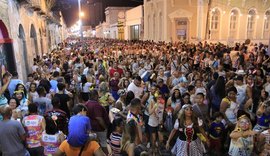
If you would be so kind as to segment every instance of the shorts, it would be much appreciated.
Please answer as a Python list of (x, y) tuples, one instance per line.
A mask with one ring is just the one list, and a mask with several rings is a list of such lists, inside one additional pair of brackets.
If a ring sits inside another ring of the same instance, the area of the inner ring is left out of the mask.
[(95, 132), (97, 136), (97, 138), (99, 141), (100, 145), (102, 148), (106, 148), (107, 146), (107, 128), (105, 131), (99, 132)]
[(153, 127), (149, 125), (149, 132), (150, 134), (155, 133), (157, 133), (159, 130), (159, 126), (155, 127)]

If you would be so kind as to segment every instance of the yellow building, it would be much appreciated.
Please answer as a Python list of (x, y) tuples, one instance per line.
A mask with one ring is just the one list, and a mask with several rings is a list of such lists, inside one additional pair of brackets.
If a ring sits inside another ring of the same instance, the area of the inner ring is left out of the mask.
[(214, 42), (222, 42), (226, 43), (241, 42), (248, 38), (255, 42), (259, 42), (268, 43), (270, 27), (270, 0), (144, 0), (144, 40), (165, 41), (184, 41), (186, 40), (192, 42), (208, 40)]

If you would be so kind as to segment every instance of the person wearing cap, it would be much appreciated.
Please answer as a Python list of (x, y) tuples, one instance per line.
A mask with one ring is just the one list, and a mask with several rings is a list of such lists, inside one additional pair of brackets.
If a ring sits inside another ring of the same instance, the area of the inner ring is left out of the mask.
[(205, 139), (205, 140), (209, 146), (210, 143), (202, 126), (203, 124), (202, 120), (196, 118), (194, 113), (193, 112), (192, 105), (186, 104), (185, 104), (180, 111), (178, 118), (175, 122), (174, 127), (169, 136), (168, 140), (166, 144), (166, 149), (169, 150), (170, 144), (171, 141), (176, 132), (179, 131), (179, 137), (178, 137), (176, 142), (171, 151), (174, 155), (179, 156), (188, 156), (186, 155), (195, 156), (203, 156), (204, 150), (205, 149), (200, 138), (201, 137), (196, 136), (200, 133), (201, 133)]

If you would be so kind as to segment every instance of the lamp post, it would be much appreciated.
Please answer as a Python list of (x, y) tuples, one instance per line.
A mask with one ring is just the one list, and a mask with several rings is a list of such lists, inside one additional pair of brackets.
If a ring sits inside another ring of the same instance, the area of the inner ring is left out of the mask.
[(81, 0), (78, 0), (79, 14), (80, 27), (79, 25), (80, 29), (80, 39), (82, 40), (83, 39), (82, 26), (82, 22), (81, 18), (83, 15), (83, 13), (81, 11)]

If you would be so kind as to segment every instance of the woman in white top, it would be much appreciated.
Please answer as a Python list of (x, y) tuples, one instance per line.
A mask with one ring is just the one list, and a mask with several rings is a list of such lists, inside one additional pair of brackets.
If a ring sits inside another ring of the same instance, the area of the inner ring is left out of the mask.
[(88, 101), (89, 97), (89, 93), (92, 85), (92, 83), (88, 82), (86, 76), (84, 75), (81, 76), (81, 81), (80, 86), (81, 90), (80, 92), (82, 101), (84, 102)]

